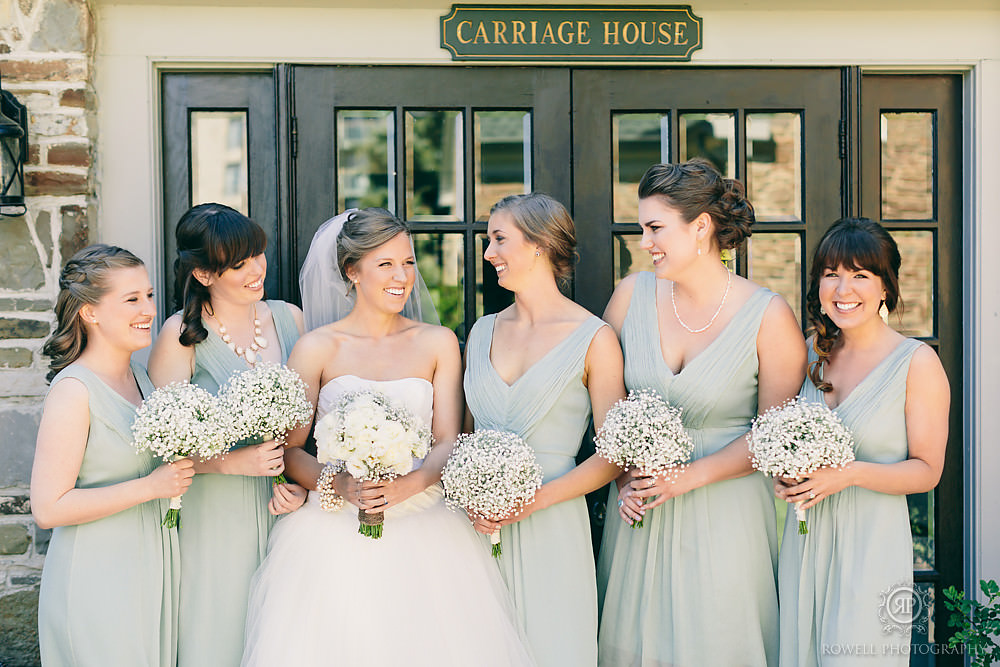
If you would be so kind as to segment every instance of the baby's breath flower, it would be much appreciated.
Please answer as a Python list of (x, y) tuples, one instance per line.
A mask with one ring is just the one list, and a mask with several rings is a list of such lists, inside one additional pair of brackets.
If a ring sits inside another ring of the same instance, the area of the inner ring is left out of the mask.
[[(855, 460), (853, 436), (835, 413), (824, 404), (798, 396), (770, 409), (755, 418), (747, 438), (752, 466), (768, 476), (802, 479), (807, 477), (821, 467), (842, 467)], [(804, 511), (797, 502), (796, 512), (800, 522), (800, 534), (808, 533)]]
[[(515, 433), (496, 430), (480, 430), (470, 434), (461, 434), (442, 472), (442, 480), (449, 505), (492, 520), (502, 519), (515, 514), (534, 499), (535, 494), (542, 484), (542, 472), (535, 460), (534, 451)], [(493, 556), (500, 556), (499, 530), (491, 536)]]

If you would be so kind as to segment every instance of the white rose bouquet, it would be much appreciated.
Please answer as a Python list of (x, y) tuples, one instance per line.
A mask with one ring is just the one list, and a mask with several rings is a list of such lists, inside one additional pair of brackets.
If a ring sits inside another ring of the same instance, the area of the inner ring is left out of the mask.
[[(617, 402), (608, 412), (602, 426), (596, 434), (595, 449), (599, 455), (622, 468), (636, 467), (646, 476), (672, 476), (678, 474), (690, 459), (693, 451), (693, 442), (683, 425), (681, 418), (682, 409), (671, 406), (652, 389), (642, 389), (631, 392), (628, 397)], [(631, 526), (637, 529), (644, 524), (641, 518)]]
[[(150, 451), (166, 461), (194, 456), (204, 459), (210, 459), (225, 453), (229, 447), (229, 423), (215, 396), (203, 389), (186, 381), (172, 383), (155, 390), (138, 408), (132, 427), (135, 448), (137, 452)], [(161, 524), (169, 528), (180, 527), (181, 496), (171, 498), (169, 508)]]
[[(536, 463), (533, 450), (515, 433), (496, 430), (481, 430), (460, 435), (442, 473), (442, 481), (449, 504), (495, 521), (515, 514), (533, 500), (536, 492), (542, 486), (542, 470)], [(501, 551), (499, 529), (491, 535), (492, 555), (499, 558)]]
[[(314, 434), (317, 446), (317, 457), (320, 463), (330, 463), (345, 469), (356, 479), (372, 481), (387, 480), (409, 473), (413, 468), (415, 458), (423, 458), (429, 451), (432, 439), (430, 430), (408, 410), (394, 404), (381, 392), (370, 390), (360, 390), (344, 394), (336, 406), (316, 424)], [(384, 514), (359, 511), (359, 533), (377, 540), (382, 535)]]
[[(283, 365), (259, 362), (256, 366), (233, 374), (220, 390), (219, 401), (222, 408), (230, 417), (231, 432), (229, 436), (232, 442), (258, 437), (264, 441), (274, 440), (283, 445), (286, 432), (309, 423), (312, 417), (312, 406), (306, 397), (306, 386), (297, 373)], [(286, 479), (282, 473), (272, 478), (274, 484), (287, 483)]]
[[(769, 476), (802, 479), (822, 467), (842, 467), (855, 460), (853, 436), (836, 414), (824, 404), (795, 397), (758, 415), (754, 420), (747, 438), (753, 468)], [(795, 504), (796, 515), (799, 521), (799, 534), (808, 534), (805, 512), (800, 501)]]

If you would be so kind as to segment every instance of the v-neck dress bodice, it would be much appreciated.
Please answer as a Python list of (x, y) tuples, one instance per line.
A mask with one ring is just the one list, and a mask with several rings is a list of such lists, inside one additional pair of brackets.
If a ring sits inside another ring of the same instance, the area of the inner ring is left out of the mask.
[[(502, 529), (500, 565), (538, 664), (543, 667), (596, 665), (597, 614), (595, 576), (586, 499), (579, 497), (542, 510)], [(516, 432), (534, 451), (546, 482), (572, 471), (591, 415), (590, 396), (582, 382), (587, 352), (595, 334), (606, 323), (592, 315), (509, 386), (500, 376), (490, 361), (495, 315), (480, 318), (469, 334), (466, 351), (465, 394), (477, 429), (495, 429)]]
[[(271, 496), (271, 477), (204, 473), (196, 475), (183, 500), (180, 540), (182, 566), (179, 653), (179, 667), (210, 667), (239, 664), (243, 649), (245, 616), (251, 578), (265, 554), (268, 536), (275, 519), (266, 508)], [(208, 326), (209, 336), (195, 347), (195, 367), (191, 382), (215, 394), (233, 373), (247, 369), (248, 365), (225, 344), (212, 327)], [(288, 304), (270, 299), (267, 304), (272, 315), (281, 352), (281, 360), (284, 364), (300, 334)], [(260, 441), (248, 440), (237, 445), (246, 446)]]
[[(174, 667), (176, 656), (179, 561), (177, 531), (159, 525), (169, 505), (165, 499), (154, 499), (90, 522), (54, 528), (44, 565), (39, 601), (39, 639), (42, 663), (56, 667), (66, 665), (134, 665), (138, 667)], [(90, 424), (87, 442), (76, 483), (76, 488), (98, 488), (145, 477), (160, 464), (149, 452), (137, 453), (132, 443), (131, 427), (137, 408), (102, 381), (96, 374), (78, 363), (69, 365), (53, 379), (52, 386), (71, 377), (85, 384), (88, 393)], [(132, 370), (143, 397), (154, 391), (143, 367), (133, 363)]]
[[(859, 658), (843, 651), (843, 647), (871, 647), (865, 655), (865, 664), (902, 667), (909, 664), (910, 623), (897, 623), (886, 632), (884, 626), (892, 620), (885, 605), (894, 590), (909, 597), (908, 587), (912, 586), (913, 551), (906, 497), (852, 486), (826, 498), (807, 510), (808, 534), (799, 536), (794, 512), (787, 513), (779, 565), (779, 593), (781, 600), (781, 666), (786, 667), (815, 667), (836, 664), (854, 664)], [(912, 356), (922, 343), (906, 338), (855, 387), (834, 410), (854, 436), (856, 460), (884, 464), (896, 463), (909, 458), (905, 418), (906, 382)], [(807, 377), (800, 394), (809, 401), (824, 402), (823, 395)], [(810, 345), (810, 363), (817, 358)]]
[[(757, 472), (744, 477), (709, 484), (672, 499), (646, 513), (642, 529), (632, 529), (621, 520), (616, 510), (617, 489), (612, 485), (598, 570), (601, 601), (600, 659), (602, 667), (658, 667), (662, 665), (720, 667), (777, 665), (778, 617), (775, 572), (777, 553), (776, 519), (770, 481)], [(627, 389), (652, 388), (673, 406), (682, 408), (682, 419), (694, 443), (694, 460), (715, 453), (746, 433), (757, 411), (758, 362), (756, 344), (761, 321), (774, 293), (762, 287), (752, 294), (714, 340), (675, 375), (662, 357), (656, 305), (656, 278), (645, 271), (637, 279), (621, 332)]]

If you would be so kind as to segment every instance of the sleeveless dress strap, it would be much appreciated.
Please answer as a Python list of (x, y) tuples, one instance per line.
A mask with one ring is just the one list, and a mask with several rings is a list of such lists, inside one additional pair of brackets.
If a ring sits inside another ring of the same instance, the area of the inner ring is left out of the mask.
[(282, 352), (282, 363), (286, 362), (293, 346), (300, 336), (299, 331), (292, 313), (291, 309), (286, 302), (278, 300), (267, 300), (266, 302), (271, 311), (279, 342)]

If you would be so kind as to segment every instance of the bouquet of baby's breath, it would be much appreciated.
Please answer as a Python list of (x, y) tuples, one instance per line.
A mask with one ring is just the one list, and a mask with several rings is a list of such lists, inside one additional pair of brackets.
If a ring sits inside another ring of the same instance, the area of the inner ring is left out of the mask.
[[(334, 408), (317, 423), (314, 431), (317, 447), (317, 457), (320, 463), (330, 463), (347, 470), (356, 479), (373, 481), (388, 480), (409, 473), (414, 467), (414, 458), (423, 458), (428, 453), (432, 439), (430, 429), (405, 408), (394, 404), (382, 393), (374, 390), (360, 390), (345, 393)], [(368, 513), (359, 509), (359, 533), (375, 539), (382, 537), (384, 513)]]
[[(140, 452), (148, 450), (166, 461), (170, 461), (193, 456), (206, 460), (224, 454), (228, 449), (228, 421), (216, 398), (204, 389), (185, 381), (172, 383), (155, 390), (138, 408), (132, 427), (135, 448)], [(162, 523), (167, 528), (180, 527), (181, 496), (171, 498), (169, 508)]]
[[(496, 430), (478, 430), (471, 434), (460, 435), (442, 473), (442, 480), (449, 504), (492, 520), (498, 520), (513, 515), (533, 500), (536, 492), (542, 486), (542, 470), (536, 463), (533, 450), (517, 434)], [(491, 535), (492, 553), (495, 558), (501, 555), (500, 530)]]
[[(306, 397), (306, 386), (297, 373), (283, 365), (259, 362), (256, 366), (233, 374), (219, 392), (219, 400), (223, 410), (230, 416), (231, 433), (229, 437), (235, 442), (251, 438), (260, 438), (264, 441), (275, 440), (283, 445), (286, 432), (308, 423), (312, 417), (312, 406)], [(282, 473), (272, 478), (274, 484), (287, 483), (286, 479)]]
[[(798, 396), (770, 409), (755, 418), (747, 438), (753, 468), (769, 476), (803, 479), (821, 467), (842, 467), (855, 460), (853, 436), (836, 414), (824, 404), (807, 400)], [(801, 501), (795, 503), (796, 515), (799, 521), (799, 534), (808, 534), (804, 510)]]
[[(599, 455), (622, 468), (635, 467), (647, 476), (676, 476), (685, 466), (693, 453), (693, 441), (681, 422), (681, 409), (672, 407), (650, 388), (632, 391), (627, 398), (619, 401), (608, 411), (602, 426), (596, 434), (595, 449)], [(641, 518), (631, 526), (638, 529), (644, 525)]]

